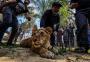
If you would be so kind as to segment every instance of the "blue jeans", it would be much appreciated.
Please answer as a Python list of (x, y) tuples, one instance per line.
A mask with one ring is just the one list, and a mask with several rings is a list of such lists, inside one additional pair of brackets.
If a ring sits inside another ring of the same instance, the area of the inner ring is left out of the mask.
[(8, 41), (8, 44), (12, 44), (12, 40), (13, 41), (18, 29), (18, 21), (16, 17), (12, 15), (14, 14), (12, 10), (8, 7), (6, 7), (5, 9), (4, 7), (3, 14), (3, 21), (0, 25), (0, 43), (2, 39), (4, 34), (9, 27), (12, 27), (12, 31)]
[(42, 20), (40, 22), (40, 27), (45, 27), (45, 22), (46, 21)]
[(88, 48), (89, 44), (88, 46), (88, 22), (87, 17), (81, 12), (79, 12), (75, 14), (76, 20), (77, 32), (76, 30), (77, 39), (77, 43), (79, 47), (83, 47)]

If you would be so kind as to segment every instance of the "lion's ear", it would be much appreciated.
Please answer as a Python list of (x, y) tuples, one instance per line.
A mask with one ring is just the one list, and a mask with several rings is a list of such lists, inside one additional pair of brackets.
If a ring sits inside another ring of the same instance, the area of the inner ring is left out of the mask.
[(46, 27), (45, 30), (48, 31), (48, 34), (52, 34), (52, 28), (50, 27)]

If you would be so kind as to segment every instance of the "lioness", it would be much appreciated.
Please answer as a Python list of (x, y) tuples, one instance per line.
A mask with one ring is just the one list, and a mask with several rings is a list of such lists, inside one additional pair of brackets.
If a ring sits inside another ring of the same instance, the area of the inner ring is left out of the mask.
[(52, 33), (52, 29), (49, 27), (45, 28), (43, 28), (39, 29), (32, 33), (32, 37), (26, 39), (21, 42), (21, 46), (24, 47), (28, 47), (32, 49), (33, 51), (37, 53), (41, 56), (47, 58), (54, 58), (54, 53), (53, 53), (49, 50), (53, 47), (50, 45), (50, 36)]

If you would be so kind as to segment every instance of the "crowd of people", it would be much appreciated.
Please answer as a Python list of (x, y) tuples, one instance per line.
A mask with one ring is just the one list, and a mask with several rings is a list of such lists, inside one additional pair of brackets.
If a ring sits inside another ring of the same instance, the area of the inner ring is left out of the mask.
[[(22, 14), (20, 13), (24, 13), (27, 14), (28, 12), (27, 5), (30, 3), (29, 0), (25, 0), (23, 3), (21, 0), (0, 0), (0, 12), (3, 16), (3, 19), (2, 20), (4, 21), (0, 22), (0, 30), (1, 28), (0, 33), (0, 45), (4, 44), (1, 42), (4, 34), (9, 27), (13, 27), (12, 28), (11, 34), (7, 43), (7, 46), (12, 46), (13, 44), (13, 42), (17, 33), (18, 29), (18, 24), (17, 15)], [(28, 19), (28, 16), (26, 16), (27, 17)], [(29, 19), (30, 19), (31, 18), (29, 18)]]
[[(75, 43), (76, 38), (75, 40), (76, 37), (74, 29), (75, 31), (75, 27), (73, 26), (71, 26), (71, 24), (63, 28), (62, 26), (60, 29), (59, 31), (58, 29), (57, 35), (57, 39), (60, 43), (58, 44), (62, 44), (58, 46), (60, 46), (68, 48), (71, 48), (69, 47), (74, 48), (76, 46)], [(60, 39), (60, 37), (61, 37), (61, 38)]]
[[(52, 32), (50, 42), (53, 47), (54, 47), (61, 44), (63, 45), (63, 43), (65, 47), (69, 47), (70, 46), (74, 47), (74, 39), (75, 41), (74, 37), (75, 37), (73, 30), (74, 28), (75, 27), (70, 25), (64, 28), (62, 27), (60, 27), (60, 17), (59, 13), (58, 13), (60, 9), (63, 5), (62, 5), (58, 2), (54, 2), (52, 5), (51, 9), (46, 10), (44, 13), (41, 18), (40, 25), (41, 28), (50, 27), (53, 29), (53, 34)], [(18, 30), (18, 21), (16, 17), (18, 15), (22, 13), (25, 13), (26, 18), (28, 18), (30, 21), (30, 17), (28, 17), (30, 15), (27, 15), (28, 11), (27, 6), (30, 2), (29, 0), (25, 0), (23, 3), (21, 0), (0, 0), (0, 13), (4, 14), (3, 15), (3, 20), (4, 21), (0, 22), (0, 45), (2, 45), (2, 41), (1, 43), (4, 34), (8, 27), (12, 27), (12, 31), (8, 41), (7, 44), (7, 45), (11, 46), (9, 45), (14, 45), (12, 44)], [(69, 7), (71, 9), (76, 9), (75, 17), (76, 21), (75, 19), (77, 29), (75, 35), (76, 33), (77, 43), (77, 44), (79, 48), (78, 48), (75, 50), (83, 49), (84, 47), (85, 51), (86, 53), (87, 51), (90, 47), (90, 35), (89, 30), (90, 32), (89, 28), (90, 30), (89, 26), (90, 28), (90, 20), (89, 22), (90, 16), (90, 7), (89, 9), (90, 5), (90, 0), (71, 0)]]
[[(90, 12), (90, 0), (71, 0), (70, 3), (69, 8), (72, 9), (76, 9), (75, 17), (75, 21), (77, 29), (75, 35), (76, 33), (76, 37), (77, 41), (76, 39), (78, 47), (78, 48), (75, 49), (76, 51), (85, 50), (86, 53), (90, 47), (88, 46), (90, 46), (89, 42), (90, 44), (89, 40), (88, 29), (88, 25), (90, 25), (90, 20), (89, 22), (90, 16), (89, 17)], [(53, 30), (53, 32), (51, 36), (51, 44), (53, 47), (56, 46), (56, 42), (57, 44), (55, 36), (57, 33), (55, 32), (58, 32), (59, 26), (59, 22), (60, 24), (59, 19), (60, 21), (59, 13), (58, 13), (60, 9), (62, 6), (59, 2), (55, 2), (52, 4), (52, 8), (48, 10), (45, 11), (41, 19), (41, 25), (39, 26), (44, 27), (48, 27), (48, 26), (52, 28)], [(63, 41), (65, 41), (61, 43), (65, 43), (65, 46), (68, 46), (71, 42), (71, 46), (73, 46), (74, 42), (72, 41), (74, 41), (73, 36), (74, 38), (73, 31), (73, 27), (70, 26), (69, 29), (67, 26), (66, 29), (64, 31), (63, 36), (60, 36), (63, 37)], [(62, 35), (61, 31), (60, 34), (61, 35)], [(60, 37), (59, 39), (60, 42)], [(67, 33), (68, 31), (68, 35)]]

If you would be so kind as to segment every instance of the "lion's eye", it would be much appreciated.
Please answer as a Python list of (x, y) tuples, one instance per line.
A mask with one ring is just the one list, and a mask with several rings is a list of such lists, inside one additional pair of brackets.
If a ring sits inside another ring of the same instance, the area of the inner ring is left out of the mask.
[(43, 33), (42, 31), (41, 34)]
[(38, 41), (36, 40), (38, 39), (34, 39), (34, 42)]
[(40, 34), (42, 37), (44, 35), (42, 31)]

